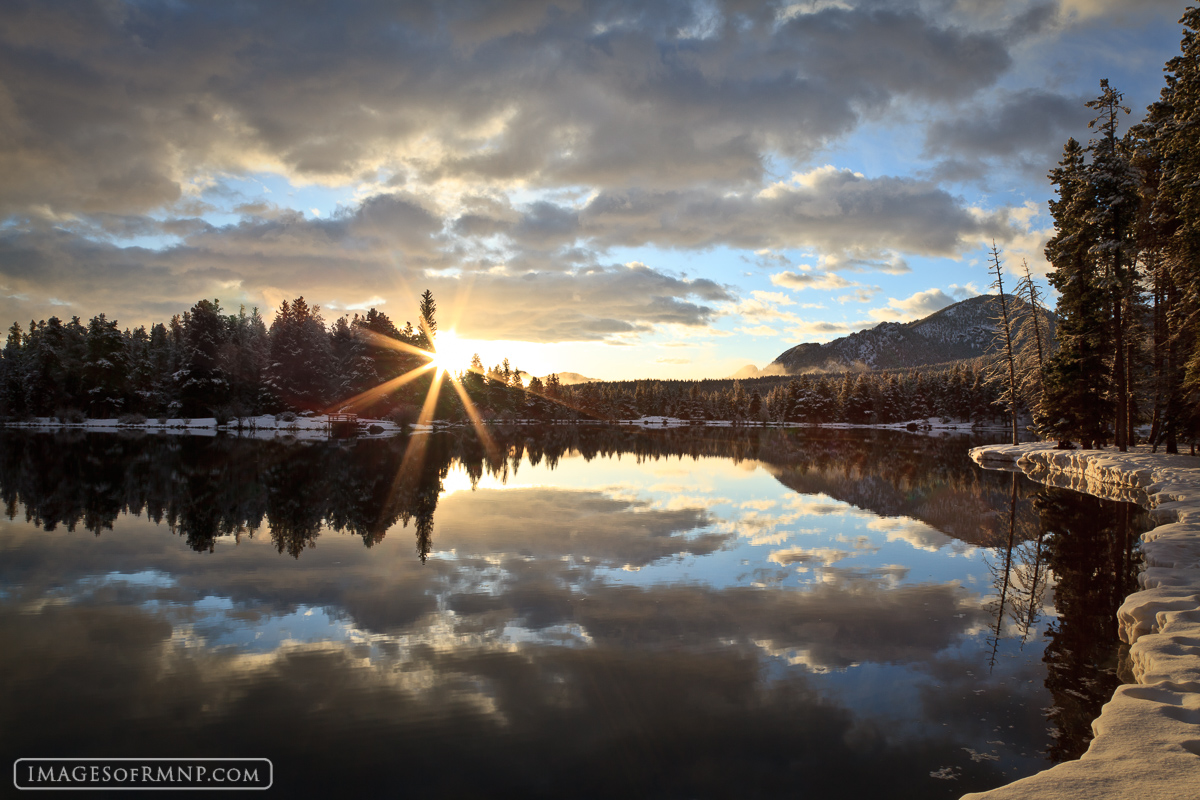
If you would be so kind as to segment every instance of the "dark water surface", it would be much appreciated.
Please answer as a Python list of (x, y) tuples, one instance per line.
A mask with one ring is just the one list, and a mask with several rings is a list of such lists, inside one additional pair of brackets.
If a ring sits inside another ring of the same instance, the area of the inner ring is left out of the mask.
[(1115, 608), (1136, 583), (1136, 535), (1148, 524), (1137, 508), (1038, 486), (1017, 475), (981, 471), (966, 458), (970, 437), (929, 438), (883, 431), (634, 430), (562, 427), (499, 434), (491, 454), (470, 434), (324, 443), (0, 431), (0, 711), (0, 748), (5, 756), (269, 757), (275, 765), (275, 796), (486, 797), (673, 797), (936, 798), (997, 786), (1083, 752), (1093, 719), (1118, 682)]

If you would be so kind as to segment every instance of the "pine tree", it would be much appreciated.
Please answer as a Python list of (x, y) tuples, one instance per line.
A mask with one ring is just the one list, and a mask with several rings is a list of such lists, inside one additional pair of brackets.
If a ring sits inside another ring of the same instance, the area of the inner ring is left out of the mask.
[(301, 295), (290, 304), (283, 302), (271, 327), (271, 364), (268, 372), (270, 385), (277, 399), (289, 407), (297, 409), (316, 410), (325, 408), (333, 380), (332, 357), (329, 338), (318, 306), (310, 307)]
[(1047, 411), (1045, 430), (1064, 440), (1078, 438), (1088, 447), (1105, 439), (1106, 422), (1112, 411), (1105, 365), (1107, 321), (1104, 315), (1105, 299), (1091, 251), (1095, 236), (1092, 223), (1094, 199), (1085, 165), (1084, 149), (1072, 137), (1065, 145), (1063, 158), (1049, 176), (1057, 189), (1058, 199), (1049, 201), (1056, 232), (1044, 252), (1052, 268), (1047, 278), (1059, 293), (1057, 334), (1060, 351), (1048, 362), (1044, 395)]
[(421, 296), (419, 308), (416, 346), (431, 352), (435, 350), (434, 343), (437, 330), (436, 313), (436, 303), (430, 290), (426, 289)]
[(1170, 451), (1176, 432), (1195, 436), (1200, 405), (1200, 340), (1196, 333), (1200, 323), (1200, 187), (1195, 176), (1200, 175), (1200, 9), (1188, 8), (1180, 21), (1185, 27), (1181, 43), (1181, 54), (1166, 63), (1166, 83), (1160, 103), (1150, 113), (1156, 127), (1155, 146), (1161, 161), (1161, 180), (1155, 200), (1154, 213), (1163, 242), (1163, 269), (1164, 317), (1171, 334), (1166, 337), (1166, 433)]
[(1094, 198), (1088, 221), (1095, 237), (1088, 253), (1096, 261), (1100, 287), (1104, 290), (1110, 324), (1111, 340), (1112, 387), (1114, 398), (1116, 444), (1122, 452), (1127, 450), (1131, 416), (1127, 341), (1136, 298), (1137, 284), (1135, 266), (1134, 238), (1136, 215), (1139, 204), (1137, 176), (1117, 135), (1119, 112), (1129, 113), (1129, 109), (1121, 105), (1123, 95), (1102, 79), (1100, 97), (1086, 104), (1100, 113), (1088, 126), (1098, 128), (1102, 135), (1090, 143), (1091, 163), (1088, 173)]
[(220, 313), (219, 301), (203, 299), (196, 303), (185, 318), (184, 331), (184, 353), (182, 367), (176, 375), (179, 397), (182, 404), (181, 413), (188, 417), (206, 416), (228, 401), (229, 381), (222, 367), (220, 355), (227, 329)]
[(82, 375), (88, 403), (87, 411), (92, 417), (106, 418), (119, 414), (125, 407), (130, 364), (125, 341), (115, 320), (109, 321), (103, 313), (89, 320), (86, 342), (87, 352)]
[(28, 411), (24, 389), (26, 336), (19, 323), (14, 322), (9, 330), (0, 365), (0, 412), (7, 416), (22, 416)]

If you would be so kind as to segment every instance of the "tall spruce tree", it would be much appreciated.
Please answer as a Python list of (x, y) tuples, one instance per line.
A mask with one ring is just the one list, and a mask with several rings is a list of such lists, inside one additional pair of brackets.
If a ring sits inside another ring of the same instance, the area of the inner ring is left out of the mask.
[(109, 321), (104, 313), (90, 319), (87, 331), (86, 346), (86, 359), (83, 365), (83, 378), (87, 401), (87, 411), (92, 417), (109, 418), (124, 410), (126, 403), (127, 383), (130, 371), (130, 361), (126, 343), (115, 320)]
[(1060, 295), (1057, 306), (1059, 352), (1048, 362), (1044, 395), (1047, 409), (1045, 431), (1063, 440), (1077, 438), (1090, 447), (1104, 440), (1107, 421), (1111, 415), (1111, 400), (1105, 366), (1106, 338), (1105, 298), (1091, 250), (1095, 237), (1092, 221), (1094, 201), (1082, 146), (1071, 137), (1064, 147), (1063, 158), (1049, 176), (1059, 197), (1049, 203), (1056, 233), (1047, 244), (1045, 255), (1052, 268), (1047, 278)]
[(1136, 304), (1137, 282), (1134, 232), (1139, 201), (1137, 175), (1117, 133), (1120, 113), (1129, 114), (1129, 109), (1121, 105), (1123, 95), (1102, 79), (1100, 96), (1086, 105), (1099, 113), (1089, 126), (1098, 129), (1101, 135), (1090, 143), (1091, 164), (1087, 170), (1094, 199), (1088, 210), (1090, 227), (1094, 237), (1088, 253), (1096, 264), (1097, 277), (1104, 294), (1111, 338), (1111, 384), (1113, 399), (1115, 442), (1122, 452), (1127, 450), (1131, 417), (1129, 353), (1128, 342), (1130, 325)]
[(1194, 439), (1200, 420), (1200, 341), (1196, 331), (1200, 325), (1200, 181), (1196, 180), (1200, 172), (1200, 9), (1188, 8), (1180, 21), (1185, 27), (1181, 42), (1181, 54), (1166, 63), (1166, 83), (1157, 117), (1157, 147), (1161, 160), (1161, 181), (1155, 204), (1155, 215), (1167, 237), (1164, 243), (1164, 265), (1169, 304), (1164, 314), (1171, 334), (1167, 340), (1169, 392), (1166, 411), (1168, 436), (1173, 436), (1177, 428)]
[(184, 328), (184, 351), (182, 368), (176, 374), (181, 411), (186, 416), (208, 416), (216, 408), (228, 402), (229, 381), (221, 365), (221, 351), (226, 335), (226, 324), (220, 313), (219, 301), (203, 299), (196, 303), (185, 317)]

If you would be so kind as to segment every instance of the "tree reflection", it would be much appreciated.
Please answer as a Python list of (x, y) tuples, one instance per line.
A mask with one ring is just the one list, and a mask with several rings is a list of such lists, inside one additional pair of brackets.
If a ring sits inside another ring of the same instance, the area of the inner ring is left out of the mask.
[[(434, 515), (445, 475), (458, 464), (474, 486), (486, 474), (503, 483), (525, 463), (555, 469), (562, 457), (602, 458), (630, 456), (637, 460), (718, 458), (759, 462), (786, 486), (804, 494), (823, 494), (885, 516), (914, 518), (970, 544), (992, 547), (1005, 544), (1010, 536), (1005, 515), (996, 512), (1009, 504), (1011, 488), (1008, 476), (979, 470), (963, 453), (972, 442), (966, 437), (929, 438), (888, 431), (740, 429), (677, 429), (653, 431), (617, 426), (500, 426), (492, 430), (493, 446), (484, 446), (473, 429), (404, 438), (307, 442), (216, 437), (24, 432), (0, 429), (0, 494), (10, 517), (20, 513), (46, 529), (82, 527), (99, 535), (122, 513), (143, 513), (156, 522), (164, 521), (196, 551), (212, 550), (217, 537), (267, 534), (279, 552), (297, 557), (328, 530), (358, 535), (368, 547), (380, 542), (392, 526), (413, 522), (417, 554), (423, 561), (433, 549)], [(1018, 524), (1014, 559), (1040, 558), (1021, 549), (1037, 535), (1037, 526)], [(1023, 579), (1013, 585), (1024, 599), (1038, 594), (1039, 577), (1027, 589)], [(1028, 502), (1032, 484), (1024, 480), (1017, 490), (1019, 502)]]
[(989, 634), (990, 666), (994, 667), (1002, 641), (1011, 637), (1023, 644), (1035, 636), (1048, 589), (1053, 588), (1056, 617), (1045, 632), (1049, 640), (1043, 658), (1048, 668), (1046, 686), (1055, 701), (1047, 715), (1052, 725), (1053, 743), (1047, 754), (1054, 763), (1079, 758), (1092, 739), (1091, 724), (1121, 682), (1116, 671), (1121, 650), (1115, 614), (1126, 596), (1136, 589), (1140, 560), (1135, 546), (1141, 532), (1151, 527), (1147, 515), (1131, 503), (1112, 504), (1077, 492), (1056, 488), (1044, 488), (1031, 498), (1020, 498), (1017, 475), (1012, 474), (1010, 495), (1002, 513), (1009, 534), (986, 560), (991, 571), (993, 592), (988, 605), (992, 618)]
[(990, 666), (994, 667), (1001, 641), (1009, 635), (1016, 636), (1023, 646), (1033, 636), (1045, 601), (1048, 568), (1045, 562), (1045, 530), (1035, 504), (1036, 496), (1021, 497), (1018, 475), (1010, 472), (1010, 492), (1002, 516), (1008, 529), (1003, 543), (984, 559), (992, 576), (993, 594), (989, 603), (994, 621), (990, 631), (991, 651)]
[(1121, 647), (1117, 631), (1116, 612), (1126, 596), (1136, 589), (1140, 555), (1135, 546), (1141, 532), (1150, 528), (1146, 515), (1130, 503), (1104, 506), (1099, 499), (1060, 489), (1047, 489), (1036, 499), (1046, 537), (1046, 558), (1055, 578), (1055, 603), (1059, 616), (1047, 633), (1050, 640), (1043, 657), (1048, 669), (1046, 684), (1055, 701), (1047, 716), (1054, 727), (1050, 757), (1055, 763), (1080, 757), (1092, 739), (1091, 723), (1121, 682), (1116, 671)]

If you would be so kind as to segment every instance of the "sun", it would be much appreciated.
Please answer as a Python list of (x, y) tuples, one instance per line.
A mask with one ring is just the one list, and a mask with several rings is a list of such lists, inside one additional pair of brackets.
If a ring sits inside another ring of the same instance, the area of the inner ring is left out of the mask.
[(433, 355), (432, 362), (433, 366), (439, 370), (454, 373), (465, 371), (469, 366), (473, 353), (468, 343), (458, 337), (455, 331), (451, 329), (437, 332), (434, 339), (436, 351)]

